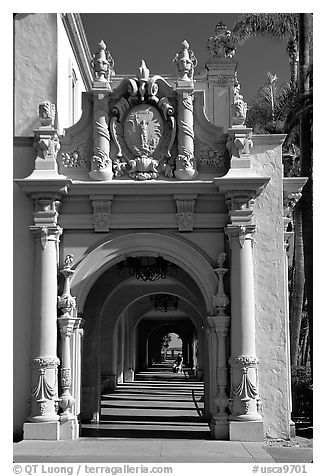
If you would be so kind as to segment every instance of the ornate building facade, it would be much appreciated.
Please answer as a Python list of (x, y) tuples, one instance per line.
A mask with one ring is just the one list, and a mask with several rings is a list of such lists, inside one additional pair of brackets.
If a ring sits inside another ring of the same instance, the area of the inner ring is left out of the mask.
[[(139, 70), (128, 76), (113, 75), (114, 61), (102, 40), (91, 60), (79, 14), (35, 14), (16, 17), (15, 44), (16, 117), (14, 146), (15, 176), (15, 292), (22, 298), (15, 304), (14, 327), (14, 431), (27, 439), (66, 439), (78, 437), (81, 421), (100, 421), (102, 389), (113, 390), (119, 382), (133, 381), (135, 372), (149, 365), (151, 356), (150, 336), (156, 335), (158, 343), (167, 327), (188, 342), (186, 358), (205, 387), (205, 416), (214, 439), (261, 441), (266, 436), (289, 437), (291, 416), (286, 244), (288, 239), (288, 206), (297, 198), (305, 181), (283, 178), (282, 159), (283, 135), (255, 135), (245, 126), (246, 108), (236, 73), (235, 49), (226, 26), (218, 23), (214, 36), (208, 38), (206, 71), (196, 73), (197, 59), (187, 40), (181, 41), (175, 56), (176, 78), (158, 76), (140, 59)], [(35, 79), (40, 87), (34, 90), (25, 77), (26, 36), (31, 24), (36, 37), (46, 33), (57, 60), (48, 63), (41, 49), (28, 51), (28, 66), (42, 62)], [(161, 321), (154, 319), (154, 301), (167, 295), (179, 305)], [(82, 113), (78, 121), (78, 104), (82, 104)], [(68, 95), (64, 102), (60, 88)]]

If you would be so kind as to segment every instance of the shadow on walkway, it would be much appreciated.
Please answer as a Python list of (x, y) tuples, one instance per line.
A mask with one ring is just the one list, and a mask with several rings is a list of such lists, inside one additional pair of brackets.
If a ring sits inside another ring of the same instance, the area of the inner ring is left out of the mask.
[(112, 393), (103, 395), (101, 405), (101, 416), (100, 423), (82, 424), (82, 437), (110, 438), (142, 438), (187, 439), (200, 439), (207, 440), (211, 439), (208, 424), (203, 418), (203, 405), (204, 384), (192, 378), (186, 378), (184, 374), (174, 374), (168, 369), (160, 367), (153, 367), (147, 371), (137, 374), (134, 382), (119, 384), (116, 390)]

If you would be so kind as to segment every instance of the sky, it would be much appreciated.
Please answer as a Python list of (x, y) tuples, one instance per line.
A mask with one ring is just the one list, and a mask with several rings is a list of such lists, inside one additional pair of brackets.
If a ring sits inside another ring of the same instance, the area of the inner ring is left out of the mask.
[[(230, 30), (240, 14), (235, 13), (87, 13), (81, 15), (89, 45), (92, 54), (96, 52), (98, 43), (103, 39), (115, 62), (114, 67), (116, 74), (129, 74), (133, 76), (137, 73), (141, 60), (144, 59), (151, 75), (176, 74), (175, 65), (173, 61), (176, 53), (180, 51), (182, 41), (186, 39), (198, 60), (197, 70), (204, 67), (208, 57), (206, 46), (208, 38), (215, 35), (215, 25), (222, 20)], [(245, 100), (249, 101), (266, 81), (268, 72), (275, 73), (279, 78), (278, 85), (289, 81), (290, 75), (289, 61), (286, 49), (286, 40), (278, 41), (265, 38), (251, 39), (242, 46), (237, 48), (238, 78), (241, 85), (241, 92)]]

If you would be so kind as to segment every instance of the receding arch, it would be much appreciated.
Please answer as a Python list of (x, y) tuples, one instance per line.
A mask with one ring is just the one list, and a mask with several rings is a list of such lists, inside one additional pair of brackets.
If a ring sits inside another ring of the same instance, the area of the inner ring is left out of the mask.
[(132, 232), (110, 238), (89, 252), (80, 263), (76, 266), (75, 273), (72, 279), (71, 284), (73, 294), (77, 299), (79, 309), (82, 310), (88, 293), (92, 286), (100, 275), (108, 268), (131, 254), (135, 256), (148, 255), (159, 255), (177, 265), (190, 275), (198, 286), (203, 296), (208, 314), (214, 314), (212, 298), (217, 288), (217, 278), (212, 267), (206, 258), (193, 245), (178, 237), (157, 233), (152, 233)]

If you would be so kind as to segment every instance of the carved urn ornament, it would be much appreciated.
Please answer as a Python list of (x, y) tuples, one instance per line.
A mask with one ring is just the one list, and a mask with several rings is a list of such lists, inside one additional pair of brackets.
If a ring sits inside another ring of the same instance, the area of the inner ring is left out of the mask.
[(100, 82), (104, 82), (109, 81), (111, 73), (112, 73), (114, 65), (114, 61), (110, 53), (106, 51), (106, 45), (103, 40), (98, 44), (98, 50), (93, 56), (91, 64), (96, 80)]
[(179, 75), (179, 80), (184, 81), (189, 81), (193, 79), (194, 69), (197, 65), (197, 59), (194, 54), (192, 50), (189, 49), (189, 44), (185, 39), (182, 43), (182, 48), (180, 52), (175, 55), (174, 61), (176, 64)]

